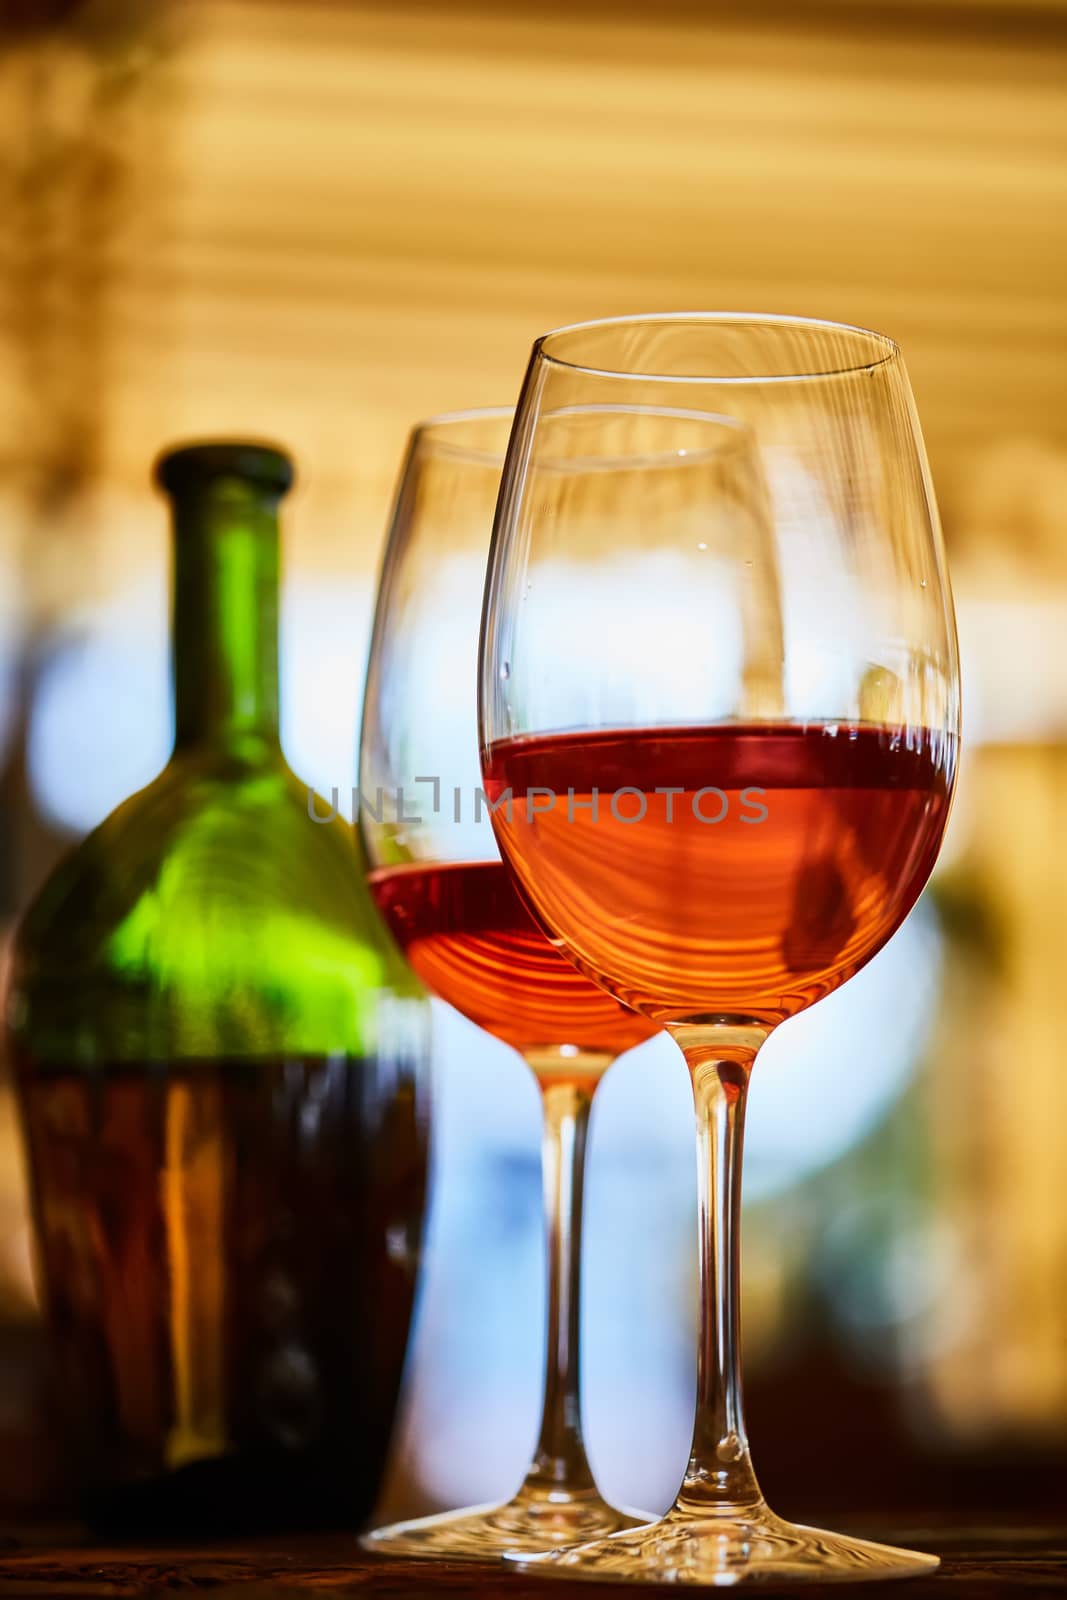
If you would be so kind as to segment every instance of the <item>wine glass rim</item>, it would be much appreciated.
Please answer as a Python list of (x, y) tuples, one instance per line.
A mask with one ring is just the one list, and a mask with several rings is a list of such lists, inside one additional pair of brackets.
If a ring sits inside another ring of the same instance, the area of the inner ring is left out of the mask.
[[(782, 313), (731, 311), (680, 311), (636, 314), (587, 320), (554, 328), (534, 341), (534, 357), (556, 367), (598, 377), (643, 382), (748, 386), (819, 382), (871, 372), (900, 358), (900, 348), (890, 336), (855, 324)], [(829, 370), (721, 375), (711, 372), (696, 374), (674, 374), (596, 366), (557, 355), (550, 348), (552, 341), (593, 330), (647, 326), (682, 326), (688, 324), (729, 327), (759, 326), (845, 335), (867, 342), (879, 353), (873, 358)]]
[(454, 440), (449, 436), (453, 428), (457, 432), (470, 425), (484, 422), (508, 420), (509, 424), (514, 417), (515, 409), (512, 405), (476, 407), (436, 414), (420, 421), (412, 428), (411, 441), (413, 450), (426, 451), (475, 464), (503, 466), (507, 445), (507, 438), (499, 451), (487, 447)]
[[(487, 421), (513, 421), (515, 407), (495, 406), (442, 413), (423, 420), (412, 429), (411, 454), (428, 452), (455, 462), (502, 469), (506, 458), (507, 440), (499, 451), (454, 441), (450, 436), (451, 430)], [(722, 440), (742, 441), (750, 438), (750, 429), (743, 420), (726, 414), (699, 411), (689, 408), (598, 403), (563, 407), (548, 415), (562, 418), (602, 414), (646, 414), (714, 424), (722, 430)], [(723, 447), (721, 443), (714, 448), (653, 451), (637, 456), (626, 453), (558, 460), (542, 459), (539, 464), (544, 469), (573, 472), (624, 467), (632, 469), (660, 465), (678, 465), (679, 456), (685, 458), (686, 464), (696, 464), (721, 454)]]
[(744, 419), (720, 412), (706, 412), (689, 407), (596, 402), (559, 407), (541, 414), (541, 424), (588, 417), (619, 416), (667, 419), (673, 422), (694, 422), (711, 425), (718, 430), (717, 440), (712, 446), (673, 446), (636, 452), (626, 451), (558, 458), (544, 452), (538, 456), (537, 465), (541, 472), (552, 471), (563, 474), (585, 474), (598, 471), (612, 471), (701, 465), (720, 458), (729, 449), (751, 449), (753, 437), (752, 429)]

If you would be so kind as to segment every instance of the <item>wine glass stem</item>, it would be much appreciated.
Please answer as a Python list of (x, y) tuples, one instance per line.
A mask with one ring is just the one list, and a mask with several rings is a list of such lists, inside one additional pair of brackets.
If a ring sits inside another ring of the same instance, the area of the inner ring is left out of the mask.
[(526, 1486), (572, 1493), (594, 1490), (594, 1482), (583, 1442), (580, 1414), (580, 1285), (582, 1206), (586, 1141), (593, 1089), (588, 1083), (567, 1081), (553, 1083), (542, 1078), (543, 1116), (542, 1166), (547, 1245), (547, 1345), (545, 1386), (541, 1427), (535, 1458), (526, 1479)]
[(706, 1514), (759, 1503), (762, 1498), (751, 1463), (743, 1413), (739, 1342), (741, 1170), (744, 1118), (752, 1056), (739, 1051), (734, 1059), (724, 1059), (704, 1045), (687, 1046), (683, 1037), (680, 1041), (691, 1072), (697, 1127), (700, 1261), (700, 1316), (696, 1411), (690, 1462), (676, 1503), (680, 1514)]

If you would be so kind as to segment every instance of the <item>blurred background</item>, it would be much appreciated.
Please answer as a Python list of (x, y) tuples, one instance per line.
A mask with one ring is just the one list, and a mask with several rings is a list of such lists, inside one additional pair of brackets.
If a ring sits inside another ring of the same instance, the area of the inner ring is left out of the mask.
[[(763, 1484), (781, 1512), (1057, 1503), (1067, 1462), (1067, 851), (1067, 3), (1063, 0), (658, 0), (510, 0), (170, 0), (4, 0), (0, 13), (0, 909), (4, 934), (60, 852), (163, 765), (169, 746), (166, 524), (147, 477), (161, 443), (220, 432), (274, 437), (296, 452), (302, 485), (288, 505), (283, 657), (285, 746), (297, 772), (324, 788), (349, 786), (375, 576), (392, 484), (410, 422), (443, 409), (512, 401), (536, 333), (583, 317), (666, 309), (764, 309), (855, 321), (894, 334), (908, 357), (953, 561), (964, 663), (967, 756), (949, 840), (932, 887), (895, 940), (855, 982), (773, 1038), (754, 1083), (746, 1195), (746, 1349), (751, 1431)], [(538, 1417), (542, 1285), (536, 1096), (516, 1057), (440, 1007), (436, 1191), (406, 1411), (387, 1499), (394, 1512), (506, 1496), (526, 1465)], [(687, 1083), (671, 1049), (655, 1041), (614, 1068), (595, 1109), (587, 1233), (586, 1416), (593, 1459), (608, 1497), (656, 1510), (671, 1500), (687, 1454), (693, 1389), (694, 1181)], [(40, 1348), (20, 1148), (7, 1080), (0, 1089), (0, 1492), (9, 1515), (62, 1499), (61, 1472), (39, 1437)]]

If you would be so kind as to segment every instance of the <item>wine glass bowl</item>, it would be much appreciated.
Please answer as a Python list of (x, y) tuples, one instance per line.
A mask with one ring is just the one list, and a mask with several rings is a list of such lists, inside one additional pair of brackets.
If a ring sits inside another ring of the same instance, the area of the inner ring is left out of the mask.
[(539, 919), (580, 970), (673, 1035), (690, 1069), (697, 1120), (702, 1314), (692, 1457), (675, 1506), (661, 1522), (542, 1557), (537, 1567), (576, 1576), (721, 1584), (766, 1580), (874, 1578), (928, 1569), (935, 1560), (788, 1524), (765, 1506), (749, 1457), (737, 1354), (740, 1167), (747, 1080), (759, 1048), (773, 1029), (850, 978), (885, 943), (916, 901), (937, 856), (955, 782), (959, 713), (955, 632), (946, 566), (923, 447), (904, 366), (892, 340), (858, 329), (791, 318), (689, 314), (581, 324), (537, 341), (520, 398), (501, 484), (483, 614), (480, 702), (483, 775), (500, 849)]
[(652, 1035), (655, 1027), (604, 994), (551, 945), (518, 894), (501, 860), (482, 783), (477, 740), (478, 631), (493, 514), (513, 409), (486, 408), (432, 419), (414, 430), (401, 475), (379, 590), (368, 672), (361, 743), (359, 819), (377, 902), (409, 960), (431, 989), (473, 1021), (535, 1062), (538, 1077), (597, 1076), (615, 1055)]

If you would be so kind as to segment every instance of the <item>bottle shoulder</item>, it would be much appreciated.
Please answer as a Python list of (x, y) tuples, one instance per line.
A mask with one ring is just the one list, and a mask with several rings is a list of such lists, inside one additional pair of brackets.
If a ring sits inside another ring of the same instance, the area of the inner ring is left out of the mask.
[[(84, 1009), (90, 993), (105, 1013), (111, 1005), (135, 1020), (151, 1011), (162, 1034), (226, 1034), (239, 1040), (244, 1016), (251, 1034), (299, 1036), (304, 1047), (366, 1033), (358, 1024), (377, 995), (411, 999), (418, 993), (371, 901), (359, 841), (343, 821), (313, 822), (306, 788), (279, 759), (256, 763), (213, 755), (177, 757), (149, 786), (123, 803), (58, 866), (23, 919), (12, 956), (15, 1011), (40, 1013)], [(210, 1049), (214, 1038), (198, 1038), (198, 1049)]]
[(306, 788), (280, 763), (258, 768), (241, 763), (189, 760), (172, 762), (152, 783), (122, 803), (57, 866), (25, 914), (21, 942), (66, 930), (72, 935), (124, 919), (133, 906), (143, 904), (156, 915), (186, 907), (198, 913), (231, 906), (236, 913), (295, 907), (313, 908), (330, 920), (341, 920), (368, 901), (361, 889), (365, 871), (358, 841), (339, 818), (325, 825), (311, 820)]

